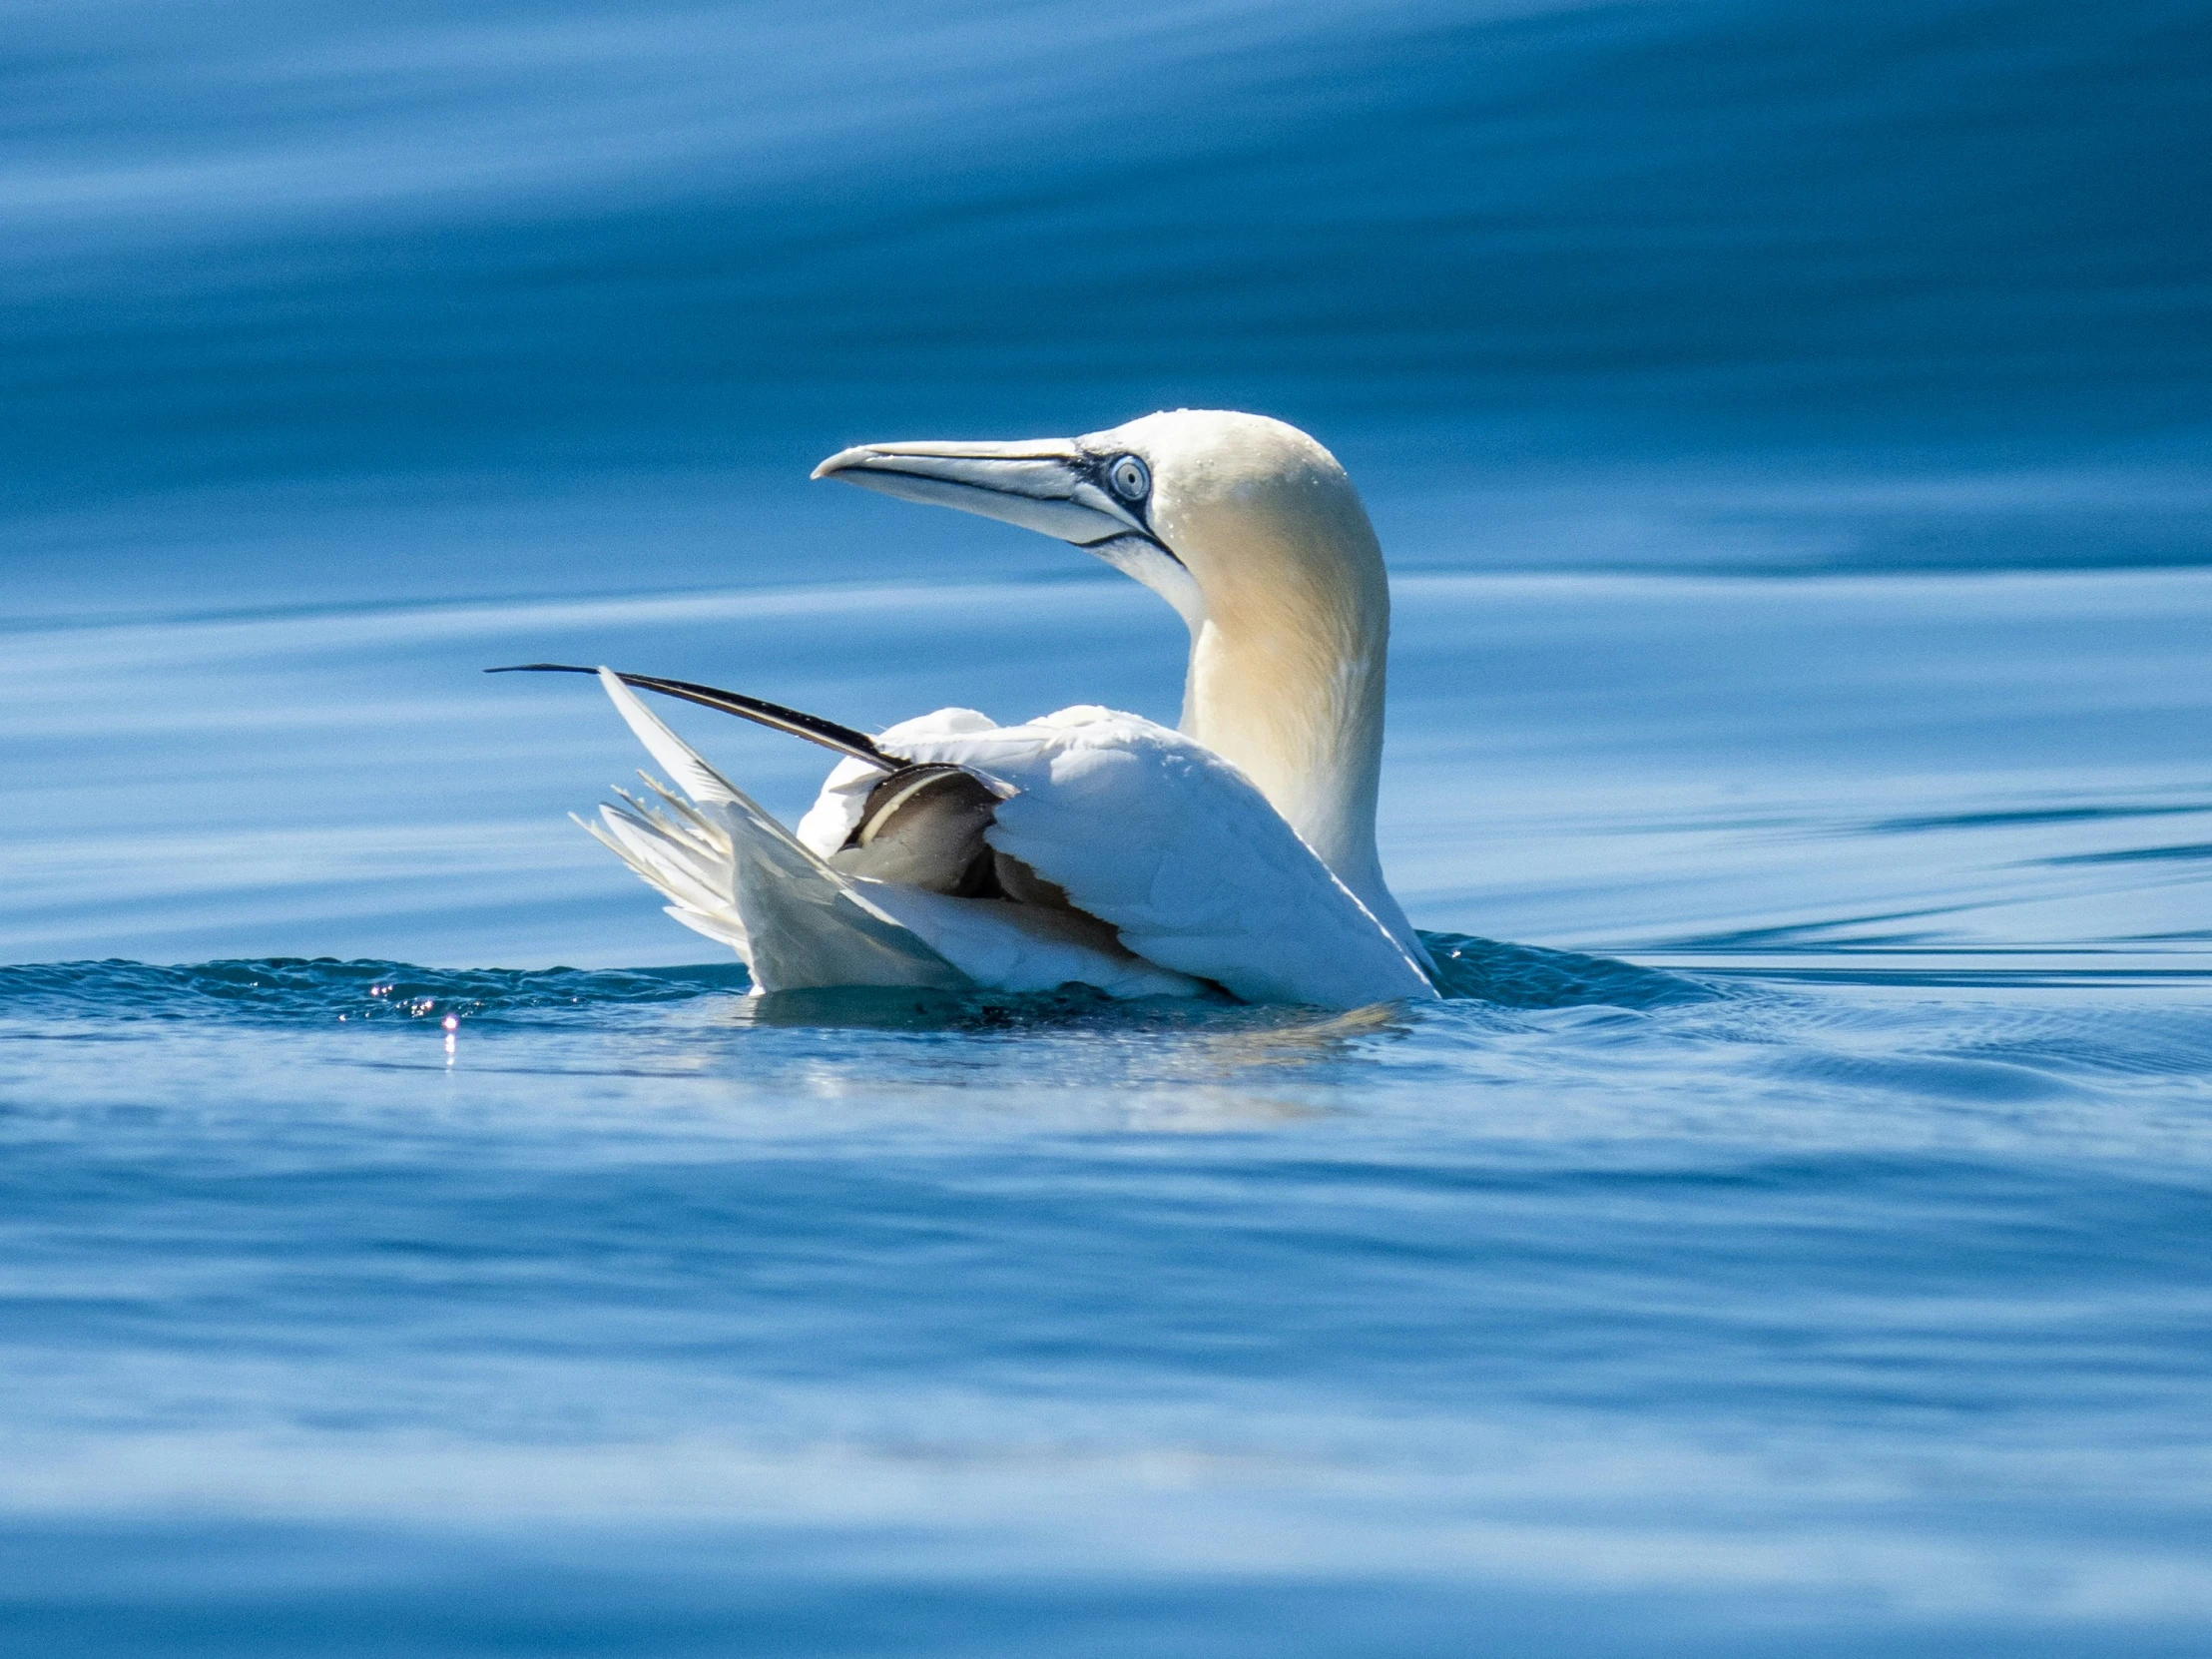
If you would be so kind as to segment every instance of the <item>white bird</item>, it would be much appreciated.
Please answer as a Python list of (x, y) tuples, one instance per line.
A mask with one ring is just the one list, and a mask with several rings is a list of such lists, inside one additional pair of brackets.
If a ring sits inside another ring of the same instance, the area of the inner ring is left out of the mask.
[[(1162, 595), (1188, 624), (1191, 645), (1180, 729), (1085, 705), (1005, 728), (972, 711), (946, 708), (872, 737), (795, 711), (689, 683), (596, 670), (624, 718), (678, 788), (605, 808), (591, 830), (666, 898), (676, 919), (737, 949), (759, 992), (837, 986), (983, 987), (1031, 992), (1079, 982), (1118, 997), (1197, 994), (1217, 986), (1246, 1001), (1344, 1008), (1435, 995), (1430, 958), (1383, 881), (1375, 843), (1389, 598), (1380, 547), (1350, 478), (1326, 448), (1291, 425), (1251, 414), (1181, 409), (1073, 440), (884, 443), (842, 450), (814, 474), (1004, 520), (1074, 543)], [(740, 714), (843, 753), (794, 834), (715, 771), (643, 705), (632, 685)]]

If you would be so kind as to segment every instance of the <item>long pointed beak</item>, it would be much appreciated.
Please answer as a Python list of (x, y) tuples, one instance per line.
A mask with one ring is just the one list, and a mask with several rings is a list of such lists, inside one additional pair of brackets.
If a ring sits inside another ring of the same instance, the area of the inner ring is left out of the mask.
[(939, 504), (1015, 524), (1083, 547), (1134, 534), (1151, 540), (1146, 523), (1113, 495), (1099, 474), (1104, 461), (1068, 439), (1008, 442), (919, 441), (861, 445), (843, 450), (820, 463), (812, 477), (836, 479), (904, 499)]

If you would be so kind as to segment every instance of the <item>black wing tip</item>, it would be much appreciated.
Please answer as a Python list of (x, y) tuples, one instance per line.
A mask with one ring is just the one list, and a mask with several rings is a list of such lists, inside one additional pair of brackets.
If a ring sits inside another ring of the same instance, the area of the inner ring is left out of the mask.
[(495, 667), (482, 671), (488, 674), (515, 672), (558, 672), (593, 675), (611, 671), (622, 684), (718, 710), (779, 730), (889, 771), (910, 764), (905, 758), (883, 754), (868, 735), (825, 719), (755, 698), (696, 683), (575, 665), (537, 663)]

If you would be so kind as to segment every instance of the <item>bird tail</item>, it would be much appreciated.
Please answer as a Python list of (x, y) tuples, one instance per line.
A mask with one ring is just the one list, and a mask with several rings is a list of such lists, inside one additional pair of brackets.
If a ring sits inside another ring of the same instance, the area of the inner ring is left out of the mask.
[(600, 826), (576, 820), (668, 900), (668, 913), (687, 926), (733, 947), (747, 964), (757, 992), (859, 985), (959, 989), (973, 982), (913, 931), (881, 910), (693, 751), (647, 708), (620, 678), (602, 669), (601, 683), (632, 731), (674, 782), (675, 790), (646, 777), (653, 801), (617, 791), (623, 804), (602, 807)]

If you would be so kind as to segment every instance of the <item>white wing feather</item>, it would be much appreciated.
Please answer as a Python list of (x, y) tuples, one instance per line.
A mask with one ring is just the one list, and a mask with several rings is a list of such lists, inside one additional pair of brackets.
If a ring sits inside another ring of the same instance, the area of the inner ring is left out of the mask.
[(1194, 996), (1207, 990), (1203, 982), (1111, 945), (1100, 948), (1097, 925), (1067, 912), (993, 899), (955, 897), (921, 889), (860, 878), (853, 883), (885, 912), (910, 926), (979, 984), (1007, 991), (1050, 991), (1069, 984), (1090, 985), (1118, 998)]
[(998, 808), (988, 841), (1065, 889), (1074, 905), (1112, 924), (1126, 946), (1150, 962), (1219, 983), (1247, 1001), (1346, 1008), (1401, 998), (1429, 999), (1437, 995), (1426, 973), (1236, 768), (1188, 737), (1135, 716), (1079, 706), (1019, 727), (928, 734), (899, 730), (898, 749), (915, 760), (972, 766), (1021, 792)]

